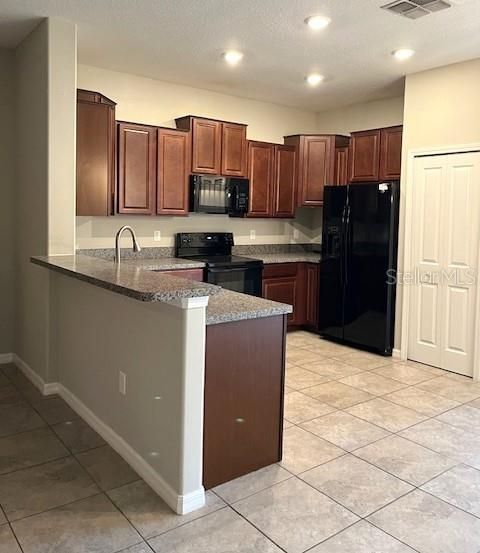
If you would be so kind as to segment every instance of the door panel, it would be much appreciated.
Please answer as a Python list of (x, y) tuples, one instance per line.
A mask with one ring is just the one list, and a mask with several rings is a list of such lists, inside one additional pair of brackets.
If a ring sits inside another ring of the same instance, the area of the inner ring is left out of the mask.
[(414, 231), (420, 234), (420, 242), (413, 241), (413, 268), (417, 271), (420, 281), (429, 279), (429, 287), (435, 287), (435, 294), (431, 293), (429, 298), (424, 292), (425, 284), (413, 285), (411, 293), (412, 305), (410, 323), (409, 350), (408, 354), (411, 359), (470, 376), (473, 372), (474, 337), (477, 288), (474, 276), (478, 263), (478, 247), (480, 235), (480, 153), (468, 153), (420, 158), (415, 161), (414, 182)]
[(352, 133), (352, 137), (350, 145), (350, 182), (374, 182), (379, 180), (380, 160), (380, 143), (381, 131), (380, 129), (357, 132)]
[(247, 159), (247, 151), (246, 126), (232, 123), (222, 123), (222, 175), (238, 177), (245, 177), (246, 173)]
[(275, 145), (275, 171), (273, 201), (274, 201), (273, 210), (274, 217), (294, 217), (296, 204), (295, 168), (296, 160), (296, 151), (294, 147), (285, 145)]
[(401, 162), (403, 127), (400, 126), (381, 129), (381, 134), (380, 170), (379, 179), (382, 180), (394, 180), (400, 178), (401, 170)]
[(155, 214), (156, 178), (156, 144), (157, 128), (148, 126), (124, 123), (118, 123), (118, 142), (119, 146), (118, 163), (119, 194), (118, 205), (118, 212), (122, 214)]
[(253, 217), (269, 217), (272, 213), (272, 193), (274, 178), (274, 145), (267, 143), (250, 141), (248, 145), (249, 178), (250, 182), (249, 207), (248, 216)]
[(347, 187), (338, 187), (326, 186), (325, 191), (325, 203), (323, 217), (322, 250), (322, 259), (320, 265), (320, 282), (318, 303), (319, 307), (318, 317), (319, 331), (325, 336), (339, 339), (343, 338), (344, 283), (342, 250), (343, 242), (343, 224), (347, 194)]
[(212, 174), (217, 175), (221, 173), (221, 150), (222, 128), (222, 123), (217, 121), (198, 119), (193, 119), (192, 126), (192, 132), (193, 136), (192, 145), (192, 173)]
[(345, 293), (344, 340), (386, 353), (391, 353), (392, 339), (391, 311), (395, 290), (395, 282), (390, 282), (388, 271), (391, 265), (391, 257), (390, 244), (394, 241), (392, 220), (393, 216), (393, 187), (389, 186), (386, 190), (380, 190), (377, 184), (352, 185), (349, 190), (349, 206), (347, 212), (347, 232), (346, 236), (347, 250), (345, 265), (346, 284)]
[(333, 183), (334, 173), (335, 151), (334, 138), (329, 136), (305, 136), (301, 154), (303, 157), (301, 167), (302, 167), (301, 190), (300, 204), (306, 206), (322, 205), (324, 198), (324, 186)]

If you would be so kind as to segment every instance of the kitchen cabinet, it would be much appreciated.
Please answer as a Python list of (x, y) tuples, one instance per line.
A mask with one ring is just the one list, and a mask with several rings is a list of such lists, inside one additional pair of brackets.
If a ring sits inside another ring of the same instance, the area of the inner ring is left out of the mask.
[(275, 167), (273, 193), (273, 208), (272, 213), (273, 217), (293, 218), (295, 216), (296, 202), (296, 193), (297, 195), (295, 170), (296, 164), (296, 149), (294, 146), (280, 145), (274, 145), (275, 154), (274, 158), (275, 162)]
[(305, 297), (305, 324), (310, 329), (315, 330), (318, 328), (319, 292), (319, 281), (320, 267), (318, 263), (307, 263), (305, 266), (305, 288), (306, 292)]
[(249, 206), (248, 217), (294, 217), (296, 205), (295, 169), (296, 151), (294, 147), (263, 142), (248, 141), (248, 176), (250, 183)]
[(248, 217), (269, 217), (272, 213), (272, 200), (273, 184), (275, 168), (275, 150), (273, 144), (255, 141), (248, 141), (248, 176), (250, 183), (249, 202)]
[(188, 132), (174, 129), (159, 128), (157, 136), (157, 201), (156, 212), (160, 215), (188, 215), (189, 201), (190, 145), (190, 138)]
[(333, 184), (339, 186), (347, 185), (349, 181), (349, 141), (347, 138), (345, 145), (342, 145), (335, 148), (335, 163), (334, 180)]
[(359, 182), (377, 182), (381, 180), (394, 180), (400, 178), (401, 156), (402, 130), (401, 126), (393, 127), (356, 132), (352, 133), (350, 156), (350, 180), (352, 183)]
[(155, 211), (156, 185), (156, 169), (157, 131), (156, 127), (132, 123), (121, 122), (117, 124), (118, 130), (118, 214), (140, 214), (153, 215)]
[(192, 173), (245, 177), (247, 164), (247, 154), (246, 125), (198, 117), (191, 115), (176, 119), (177, 128), (190, 131), (192, 158), (191, 169)]
[(403, 126), (397, 126), (383, 129), (382, 128), (380, 144), (380, 169), (379, 180), (396, 180), (400, 179), (401, 173), (402, 144), (403, 130)]
[(270, 300), (293, 305), (293, 313), (288, 315), (287, 321), (289, 329), (305, 328), (312, 331), (317, 331), (318, 327), (319, 295), (319, 282), (320, 268), (319, 263), (310, 262), (308, 263), (301, 262), (297, 263), (282, 263), (265, 265), (263, 279), (263, 297)]
[[(337, 167), (336, 148), (343, 148), (348, 142), (348, 137), (336, 135), (294, 135), (284, 137), (285, 144), (295, 146), (297, 150), (296, 173), (298, 196), (297, 202), (299, 206), (313, 207), (323, 205), (323, 194), (325, 185), (335, 184), (337, 180), (342, 178), (341, 174), (337, 179), (336, 173)], [(344, 165), (340, 165), (338, 170), (342, 169)]]
[(304, 324), (305, 314), (305, 289), (303, 281), (304, 271), (304, 264), (300, 263), (283, 263), (265, 265), (263, 276), (263, 297), (270, 300), (293, 305), (293, 312), (287, 316), (288, 327), (292, 327)]
[(275, 316), (266, 318), (211, 325), (206, 327), (204, 434), (204, 455), (203, 478), (204, 487), (208, 489), (277, 462), (282, 459), (283, 408), (285, 353), (285, 316)]
[(76, 214), (80, 216), (107, 216), (113, 214), (114, 210), (115, 188), (115, 109), (116, 103), (99, 93), (80, 89), (77, 92), (77, 127), (76, 150)]

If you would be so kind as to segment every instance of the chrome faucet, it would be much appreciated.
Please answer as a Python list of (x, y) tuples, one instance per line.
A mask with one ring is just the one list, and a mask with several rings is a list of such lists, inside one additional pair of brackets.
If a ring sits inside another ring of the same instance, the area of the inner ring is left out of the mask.
[(137, 253), (141, 251), (141, 248), (138, 242), (134, 231), (132, 227), (125, 225), (120, 228), (116, 235), (115, 244), (115, 255), (114, 259), (115, 263), (120, 264), (121, 255), (120, 242), (121, 237), (124, 231), (128, 230), (132, 236), (133, 246), (133, 252)]

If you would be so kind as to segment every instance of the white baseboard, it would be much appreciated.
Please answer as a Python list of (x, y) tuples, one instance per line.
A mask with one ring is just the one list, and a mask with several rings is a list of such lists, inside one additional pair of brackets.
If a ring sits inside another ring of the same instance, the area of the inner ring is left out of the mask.
[(88, 423), (149, 485), (177, 514), (186, 514), (205, 505), (205, 492), (203, 487), (196, 491), (185, 495), (178, 495), (164, 479), (120, 436), (100, 419), (81, 401), (61, 384), (57, 384), (57, 393), (68, 403), (70, 407)]
[(173, 489), (124, 439), (98, 417), (77, 397), (60, 383), (47, 383), (25, 362), (15, 354), (11, 354), (11, 359), (29, 380), (45, 395), (57, 394), (65, 400), (68, 405), (100, 435), (177, 514), (185, 514), (205, 506), (205, 491), (203, 487), (186, 495), (179, 495)]
[(401, 359), (401, 351), (398, 349), (394, 348), (392, 351), (392, 357), (396, 359)]
[(8, 364), (13, 362), (14, 353), (4, 353), (4, 354), (0, 354), (0, 365), (4, 364)]

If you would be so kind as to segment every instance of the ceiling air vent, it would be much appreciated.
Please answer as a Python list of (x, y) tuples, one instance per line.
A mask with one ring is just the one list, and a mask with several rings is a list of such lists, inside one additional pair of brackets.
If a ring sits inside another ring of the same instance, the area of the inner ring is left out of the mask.
[(381, 8), (410, 19), (417, 19), (435, 12), (437, 12), (451, 7), (451, 4), (445, 0), (396, 0), (396, 1), (382, 6)]

